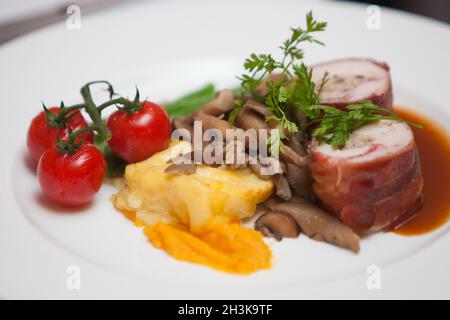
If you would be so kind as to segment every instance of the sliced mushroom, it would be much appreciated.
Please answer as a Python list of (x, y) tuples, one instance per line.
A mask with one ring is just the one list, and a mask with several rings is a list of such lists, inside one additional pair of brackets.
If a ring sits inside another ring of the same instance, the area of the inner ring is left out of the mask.
[(169, 174), (188, 175), (193, 174), (196, 172), (197, 166), (195, 163), (191, 163), (187, 164), (184, 163), (178, 164), (173, 163), (168, 166), (164, 171), (165, 173)]
[[(184, 129), (188, 131), (190, 135), (190, 141), (188, 142), (192, 142), (194, 135), (193, 125), (191, 120), (189, 119), (173, 119), (172, 123), (172, 127), (175, 129)], [(184, 140), (188, 138), (183, 135), (183, 140)]]
[(268, 116), (272, 116), (273, 114), (267, 107), (267, 106), (259, 102), (253, 100), (249, 100), (244, 104), (243, 109), (249, 109), (257, 113), (266, 117)]
[(255, 163), (249, 162), (249, 166), (255, 174), (259, 177), (264, 180), (271, 180), (272, 178), (272, 176), (267, 175), (263, 175), (262, 172), (263, 167), (261, 163), (259, 162)]
[(287, 169), (285, 174), (289, 185), (294, 195), (303, 197), (307, 199), (312, 202), (315, 202), (315, 198), (312, 187), (312, 179), (310, 175), (307, 167), (303, 167), (301, 168), (293, 164), (287, 163)]
[[(259, 102), (252, 100), (248, 100), (244, 105), (244, 109), (249, 109), (261, 115), (266, 119), (267, 119), (267, 127), (271, 129), (281, 129), (282, 127), (280, 121), (279, 121), (273, 117), (272, 118), (273, 114), (267, 107), (267, 106)], [(286, 136), (290, 136), (291, 134), (288, 130), (284, 129), (283, 131)]]
[(259, 161), (249, 161), (249, 165), (253, 172), (257, 174), (260, 178), (264, 180), (268, 180), (272, 179), (274, 175), (280, 174), (284, 173), (283, 172), (280, 165), (277, 169), (279, 169), (278, 170), (269, 175), (270, 174), (263, 174), (263, 169), (267, 168), (267, 166), (262, 163), (258, 160)]
[[(286, 166), (287, 167), (284, 171), (289, 185), (291, 189), (295, 195), (303, 197), (311, 201), (316, 201), (312, 190), (312, 180), (309, 173), (307, 166), (299, 167), (297, 164), (287, 163)], [(296, 135), (292, 135), (287, 144), (289, 148), (290, 148), (298, 154), (303, 157), (305, 157), (307, 153), (304, 146), (299, 140)]]
[(201, 112), (214, 116), (218, 116), (225, 113), (229, 112), (234, 106), (234, 96), (231, 90), (221, 90), (213, 100), (207, 103), (200, 108)]
[(281, 173), (283, 173), (287, 171), (287, 167), (286, 163), (282, 162), (280, 162), (280, 165)]
[(315, 206), (302, 198), (294, 197), (291, 201), (287, 202), (279, 201), (273, 198), (270, 199), (263, 204), (267, 205), (271, 210), (281, 211), (290, 214), (298, 224), (303, 232), (315, 240), (328, 242), (350, 250), (356, 253), (360, 251), (359, 236), (350, 228), (333, 216), (327, 213), (323, 210)]
[(258, 114), (250, 109), (242, 108), (239, 112), (235, 120), (235, 126), (244, 130), (245, 130), (245, 144), (248, 148), (251, 140), (259, 144), (259, 130), (267, 130), (268, 126), (264, 119)]
[(180, 154), (177, 156), (168, 160), (167, 163), (180, 164), (191, 164), (191, 163), (195, 164), (199, 164), (204, 163), (200, 160), (204, 160), (201, 158), (198, 162), (195, 156), (195, 151), (193, 150), (189, 152), (184, 154)]
[(202, 121), (202, 124), (203, 130), (212, 129), (216, 129), (220, 131), (224, 139), (226, 136), (226, 130), (231, 129), (233, 129), (231, 125), (228, 121), (220, 119), (215, 116), (210, 115), (205, 113), (201, 111), (198, 111), (194, 113), (194, 119), (197, 120)]
[(173, 119), (172, 124), (173, 128), (176, 129), (186, 129), (190, 131), (191, 131), (193, 126), (192, 125), (192, 121), (191, 121), (188, 119)]
[(248, 225), (254, 225), (254, 222), (262, 215), (271, 210), (268, 207), (262, 203), (257, 204), (257, 205), (255, 210), (251, 216), (246, 218), (245, 217), (241, 219), (242, 223)]
[(269, 237), (273, 237), (279, 241), (281, 241), (283, 237), (294, 238), (298, 237), (300, 230), (296, 222), (291, 215), (283, 212), (275, 211), (268, 211), (262, 215), (256, 220), (255, 225), (255, 229), (261, 232), (264, 236)]
[(242, 169), (247, 167), (249, 159), (249, 157), (245, 150), (245, 146), (242, 141), (240, 144), (238, 141), (233, 140), (226, 143), (224, 150), (225, 163), (229, 168), (236, 169)]
[[(212, 167), (218, 167), (224, 164), (225, 164), (224, 158), (225, 154), (225, 146), (223, 145), (223, 141), (219, 142), (217, 142), (219, 144), (218, 146), (215, 144), (216, 142), (209, 142), (204, 141), (203, 144), (203, 148), (200, 152), (202, 163)], [(209, 150), (208, 151), (208, 155), (207, 155), (202, 152), (206, 152), (206, 148), (213, 148)], [(208, 156), (209, 159), (204, 159), (204, 156)], [(217, 156), (216, 157), (216, 152), (218, 152)], [(207, 160), (209, 161), (204, 161)]]
[(236, 126), (245, 130), (252, 129), (258, 130), (263, 129), (267, 129), (269, 128), (267, 124), (263, 118), (257, 113), (247, 108), (242, 108), (236, 118), (235, 122)]
[(263, 204), (264, 203), (259, 203), (256, 207), (256, 209), (253, 215), (254, 216), (259, 216), (266, 213), (266, 212), (270, 211), (270, 208)]
[(227, 166), (231, 169), (245, 169), (248, 165), (248, 155), (244, 153), (242, 156), (244, 161), (240, 163), (237, 162), (237, 157), (239, 157), (238, 152), (236, 152), (234, 156), (234, 158), (235, 162), (231, 164), (227, 164)]
[(283, 174), (279, 174), (274, 177), (274, 181), (276, 189), (276, 195), (280, 198), (286, 201), (290, 200), (292, 197), (292, 193), (290, 187), (286, 178)]
[(288, 112), (290, 117), (297, 125), (299, 129), (299, 131), (294, 134), (298, 141), (302, 144), (306, 143), (308, 140), (307, 127), (306, 125), (308, 121), (306, 115), (296, 107), (292, 105), (288, 107)]
[(288, 146), (287, 145), (283, 145), (283, 149), (280, 153), (280, 159), (285, 162), (297, 165), (299, 167), (303, 167), (307, 165), (308, 161), (307, 157), (300, 156), (300, 155)]
[(307, 155), (306, 149), (299, 139), (297, 135), (295, 134), (291, 136), (287, 144), (289, 148), (290, 148), (298, 154), (303, 157)]
[(181, 118), (177, 119), (173, 119), (173, 123), (175, 126), (176, 128), (176, 124), (181, 123), (192, 125), (194, 120), (194, 118), (192, 114), (191, 114)]

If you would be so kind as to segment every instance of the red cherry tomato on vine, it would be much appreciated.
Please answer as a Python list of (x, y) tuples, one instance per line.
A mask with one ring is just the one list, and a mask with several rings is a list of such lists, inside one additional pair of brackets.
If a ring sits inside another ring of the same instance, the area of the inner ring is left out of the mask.
[[(76, 114), (68, 122), (64, 128), (53, 127), (48, 124), (44, 111), (41, 112), (32, 120), (27, 133), (27, 145), (30, 158), (37, 164), (40, 158), (45, 151), (51, 147), (56, 145), (57, 141), (56, 137), (58, 136), (61, 140), (66, 141), (69, 133), (69, 128), (74, 131), (88, 126), (83, 116), (79, 110), (70, 112), (69, 115)], [(92, 143), (93, 141), (93, 132), (88, 132), (81, 135), (77, 138), (76, 142), (79, 142), (86, 137), (86, 141)], [(59, 114), (60, 107), (53, 107), (48, 110), (55, 115)]]
[(146, 159), (155, 153), (163, 150), (168, 147), (172, 130), (170, 120), (164, 109), (158, 105), (148, 101), (141, 103), (142, 108), (132, 113), (122, 110), (115, 111), (109, 118), (107, 122), (107, 126), (113, 137), (107, 142), (112, 150), (121, 158), (130, 163), (141, 161)]
[(106, 173), (106, 163), (100, 151), (93, 144), (83, 144), (72, 154), (60, 152), (57, 147), (52, 147), (45, 151), (40, 160), (38, 166), (38, 178), (42, 191), (52, 200), (62, 205), (69, 206), (76, 206), (85, 204), (92, 200), (94, 196), (100, 188)]

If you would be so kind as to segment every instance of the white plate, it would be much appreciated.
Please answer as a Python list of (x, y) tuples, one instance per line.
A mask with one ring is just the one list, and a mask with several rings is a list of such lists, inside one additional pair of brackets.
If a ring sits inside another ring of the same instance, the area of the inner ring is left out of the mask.
[[(142, 232), (114, 210), (108, 199), (115, 190), (105, 185), (92, 205), (78, 212), (55, 207), (42, 196), (34, 172), (27, 167), (25, 159), (25, 133), (29, 121), (40, 109), (41, 99), (51, 106), (63, 99), (68, 103), (79, 101), (78, 91), (82, 84), (93, 79), (110, 79), (121, 93), (132, 94), (134, 85), (138, 85), (142, 94), (158, 101), (172, 98), (211, 81), (220, 86), (234, 85), (243, 60), (250, 52), (273, 52), (288, 33), (288, 26), (303, 25), (306, 11), (313, 9), (316, 17), (328, 21), (328, 30), (320, 36), (327, 47), (308, 47), (306, 54), (308, 64), (335, 57), (366, 56), (389, 62), (392, 70), (396, 103), (422, 112), (449, 129), (450, 117), (447, 93), (449, 83), (450, 29), (447, 25), (412, 15), (386, 9), (381, 9), (381, 30), (366, 28), (367, 6), (333, 2), (287, 1), (268, 2), (259, 0), (245, 2), (229, 1), (157, 1), (132, 3), (82, 18), (81, 30), (69, 30), (61, 23), (18, 39), (0, 47), (0, 87), (2, 91), (0, 197), (0, 296), (6, 298), (336, 298), (450, 298), (450, 246), (449, 225), (427, 235), (416, 237), (404, 237), (393, 234), (378, 234), (362, 241), (362, 251), (358, 256), (335, 247), (305, 238), (271, 244), (275, 258), (273, 269), (248, 276), (232, 276), (205, 267), (177, 261), (149, 245)], [(381, 290), (369, 290), (367, 269), (376, 264), (381, 271)], [(71, 265), (79, 266), (81, 273), (81, 289), (72, 291), (67, 286)]]

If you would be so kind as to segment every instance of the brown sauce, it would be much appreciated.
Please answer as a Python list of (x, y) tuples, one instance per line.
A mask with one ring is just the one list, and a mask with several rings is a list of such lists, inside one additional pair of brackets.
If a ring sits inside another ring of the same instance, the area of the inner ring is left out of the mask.
[(408, 236), (424, 234), (432, 231), (444, 225), (450, 219), (450, 139), (445, 130), (437, 124), (424, 116), (397, 106), (394, 111), (402, 118), (422, 125), (422, 129), (412, 127), (414, 134), (416, 144), (419, 152), (422, 172), (424, 180), (424, 204), (415, 216), (409, 221), (394, 231), (395, 233)]

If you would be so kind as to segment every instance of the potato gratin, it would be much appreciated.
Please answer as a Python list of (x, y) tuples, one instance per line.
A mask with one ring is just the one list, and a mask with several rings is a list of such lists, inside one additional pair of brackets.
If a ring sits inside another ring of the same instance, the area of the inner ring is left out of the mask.
[(156, 154), (144, 161), (126, 166), (125, 176), (126, 186), (112, 199), (115, 207), (140, 226), (145, 226), (145, 233), (155, 247), (162, 249), (177, 259), (202, 264), (228, 272), (246, 274), (271, 267), (271, 253), (259, 232), (240, 226), (240, 219), (251, 217), (255, 211), (257, 204), (264, 201), (273, 193), (273, 182), (261, 179), (249, 169), (228, 169), (221, 167), (216, 168), (200, 164), (195, 173), (190, 175), (181, 175), (164, 173), (169, 161), (174, 155), (190, 152), (192, 147), (188, 142), (171, 142), (170, 148)]

